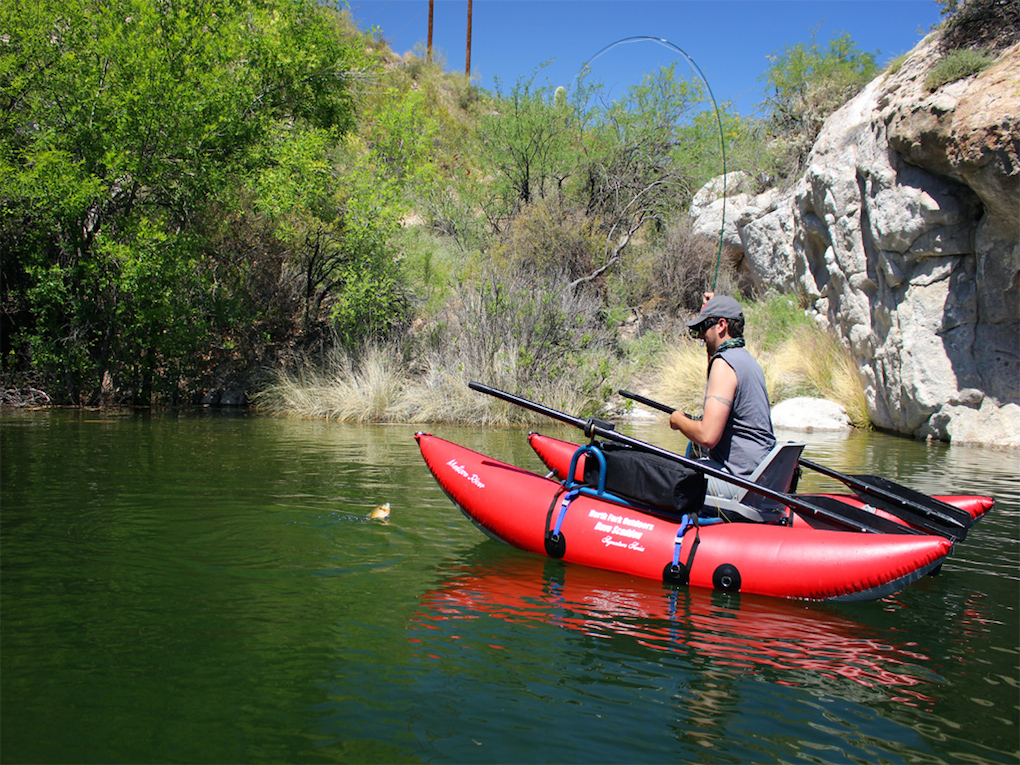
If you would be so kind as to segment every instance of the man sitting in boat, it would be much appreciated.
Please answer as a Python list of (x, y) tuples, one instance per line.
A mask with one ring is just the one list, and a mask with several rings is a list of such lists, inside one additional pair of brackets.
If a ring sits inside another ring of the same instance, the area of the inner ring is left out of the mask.
[[(708, 368), (703, 413), (700, 420), (678, 410), (670, 416), (670, 427), (678, 430), (694, 444), (709, 451), (708, 464), (738, 476), (748, 477), (771, 450), (776, 441), (771, 420), (769, 400), (762, 368), (744, 346), (744, 317), (741, 307), (734, 298), (705, 293), (706, 300), (698, 316), (686, 323), (691, 336), (704, 341), (708, 357)], [(719, 497), (736, 497), (741, 488), (713, 476), (708, 477), (707, 494)]]

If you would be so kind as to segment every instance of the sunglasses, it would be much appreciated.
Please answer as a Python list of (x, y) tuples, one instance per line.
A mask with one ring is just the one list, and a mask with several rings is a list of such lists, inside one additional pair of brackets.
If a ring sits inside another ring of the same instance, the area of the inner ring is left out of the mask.
[(709, 318), (689, 328), (690, 336), (695, 339), (699, 339), (710, 329), (717, 324), (721, 320), (718, 318)]

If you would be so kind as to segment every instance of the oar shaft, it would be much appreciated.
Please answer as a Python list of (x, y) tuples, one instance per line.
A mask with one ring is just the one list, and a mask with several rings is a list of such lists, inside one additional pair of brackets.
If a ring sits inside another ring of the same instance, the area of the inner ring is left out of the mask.
[(813, 461), (801, 458), (798, 463), (810, 469), (840, 481), (856, 490), (862, 491), (884, 500), (898, 503), (908, 509), (920, 514), (937, 520), (949, 525), (965, 529), (966, 524), (946, 513), (945, 510), (952, 511), (952, 506), (948, 506), (943, 510), (941, 501), (929, 497), (930, 505), (923, 505), (917, 502), (850, 475), (844, 474)]
[[(845, 474), (828, 467), (807, 459), (801, 458), (798, 463), (803, 466), (827, 476), (838, 480), (855, 489), (874, 489), (869, 485), (859, 480), (850, 475)], [(893, 495), (889, 494), (889, 499), (901, 499)]]
[(475, 382), (469, 382), (470, 388), (493, 396), (579, 428), (589, 437), (593, 436), (615, 441), (649, 453), (655, 454), (705, 474), (736, 485), (805, 512), (834, 521), (860, 532), (879, 532), (873, 526), (846, 518), (804, 500), (758, 484), (742, 477), (712, 467), (618, 432), (606, 423), (593, 419), (583, 420), (530, 401), (506, 392)]
[(607, 430), (614, 430), (612, 423), (592, 418), (586, 420), (552, 409), (504, 391), (473, 381), (469, 383), (469, 388), (495, 397), (571, 425), (578, 428), (590, 436), (588, 432), (589, 427), (600, 427)]

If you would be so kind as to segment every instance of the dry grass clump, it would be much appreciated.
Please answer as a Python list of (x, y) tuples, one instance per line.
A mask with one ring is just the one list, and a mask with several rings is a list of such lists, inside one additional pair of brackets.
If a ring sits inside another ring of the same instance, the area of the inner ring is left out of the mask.
[(705, 350), (699, 342), (684, 338), (663, 353), (658, 368), (657, 381), (650, 397), (660, 402), (679, 409), (693, 415), (701, 413), (703, 406), (706, 377), (707, 361)]
[(602, 304), (593, 293), (568, 287), (563, 279), (553, 278), (539, 291), (512, 272), (492, 276), (480, 284), (458, 286), (433, 322), (413, 335), (386, 345), (370, 345), (356, 353), (335, 351), (322, 363), (279, 373), (255, 399), (265, 412), (357, 422), (459, 422), (489, 425), (539, 422), (543, 416), (468, 388), (468, 383), (473, 380), (579, 417), (599, 412), (611, 392), (609, 377), (620, 372), (613, 362), (618, 356), (611, 330), (606, 325)]
[[(590, 411), (593, 405), (591, 393), (573, 378), (564, 376), (521, 383), (518, 370), (510, 366), (485, 374), (473, 374), (462, 364), (450, 363), (448, 354), (433, 353), (413, 372), (403, 361), (400, 349), (394, 346), (374, 346), (355, 356), (335, 351), (326, 365), (319, 367), (307, 365), (297, 370), (280, 372), (256, 397), (257, 407), (272, 414), (353, 422), (464, 423), (492, 426), (546, 422), (545, 416), (470, 389), (468, 383), (474, 380), (554, 409), (577, 416)], [(580, 370), (597, 365), (601, 360), (590, 357), (577, 359)]]
[(396, 420), (417, 423), (448, 421), (453, 422), (484, 422), (485, 416), (483, 397), (468, 388), (467, 382), (459, 371), (446, 368), (433, 356), (425, 361), (423, 371), (409, 380), (393, 413)]
[(393, 347), (371, 344), (356, 354), (333, 350), (323, 365), (318, 366), (307, 364), (298, 369), (278, 372), (273, 381), (256, 395), (256, 404), (262, 409), (271, 413), (354, 422), (386, 421), (391, 407), (400, 399), (405, 377), (403, 366)]
[(769, 390), (774, 402), (797, 396), (814, 396), (834, 401), (842, 405), (854, 427), (870, 427), (866, 401), (857, 365), (852, 355), (833, 332), (813, 324), (797, 328), (792, 336), (769, 356), (768, 363), (774, 383)]

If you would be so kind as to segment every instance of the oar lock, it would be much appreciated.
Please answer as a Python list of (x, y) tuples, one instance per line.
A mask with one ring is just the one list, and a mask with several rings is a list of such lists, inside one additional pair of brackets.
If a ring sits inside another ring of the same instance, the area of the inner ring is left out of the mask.
[(586, 437), (593, 439), (598, 435), (598, 430), (604, 430), (615, 431), (615, 426), (613, 423), (592, 417), (585, 422), (583, 431)]

